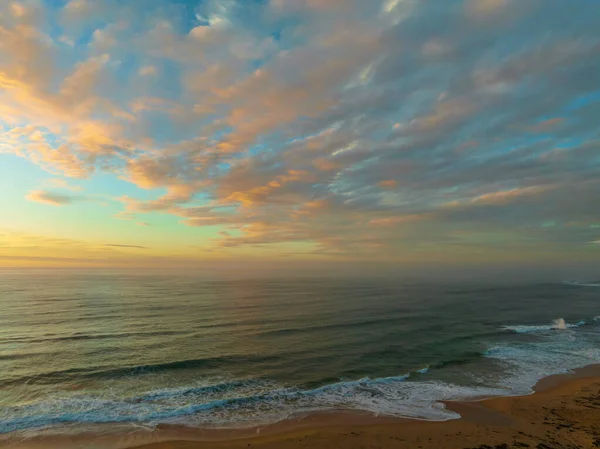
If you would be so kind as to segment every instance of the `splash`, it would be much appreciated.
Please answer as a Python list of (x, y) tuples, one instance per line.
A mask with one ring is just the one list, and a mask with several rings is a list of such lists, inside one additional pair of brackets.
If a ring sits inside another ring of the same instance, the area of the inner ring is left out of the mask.
[(567, 324), (563, 318), (559, 318), (555, 320), (554, 319), (552, 329), (557, 330), (564, 330), (568, 329), (568, 325)]

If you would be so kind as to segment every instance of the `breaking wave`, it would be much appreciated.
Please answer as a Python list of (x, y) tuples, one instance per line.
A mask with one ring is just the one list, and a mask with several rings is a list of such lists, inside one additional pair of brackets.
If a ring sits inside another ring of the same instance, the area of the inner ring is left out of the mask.
[(511, 325), (505, 326), (502, 328), (518, 333), (528, 333), (544, 331), (565, 330), (582, 326), (586, 324), (585, 320), (581, 320), (575, 323), (566, 323), (563, 318), (556, 318), (552, 323), (545, 325)]

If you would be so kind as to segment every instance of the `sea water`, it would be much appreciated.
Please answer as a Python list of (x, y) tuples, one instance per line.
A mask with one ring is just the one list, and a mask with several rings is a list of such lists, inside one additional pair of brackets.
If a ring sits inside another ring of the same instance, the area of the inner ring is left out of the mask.
[(199, 275), (165, 275), (94, 270), (6, 270), (0, 271), (0, 433), (31, 435), (92, 424), (109, 423), (151, 427), (164, 423), (206, 428), (248, 427), (276, 422), (298, 413), (329, 410), (350, 410), (427, 420), (446, 420), (458, 417), (439, 401), (529, 393), (538, 379), (600, 361), (600, 290), (595, 283), (552, 283), (487, 285), (446, 283), (432, 279), (413, 282), (385, 279), (266, 278), (262, 279), (209, 278)]

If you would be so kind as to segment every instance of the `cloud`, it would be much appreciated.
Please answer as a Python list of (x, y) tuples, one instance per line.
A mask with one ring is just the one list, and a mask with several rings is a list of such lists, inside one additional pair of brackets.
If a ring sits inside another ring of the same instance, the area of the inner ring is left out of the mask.
[(76, 192), (82, 191), (84, 189), (80, 186), (78, 186), (70, 184), (67, 180), (59, 178), (53, 178), (49, 180), (45, 183), (55, 188), (58, 188)]
[(148, 249), (148, 247), (144, 246), (134, 245), (116, 244), (106, 244), (106, 246), (111, 247), (125, 248), (142, 249)]
[[(136, 224), (138, 226), (147, 227), (151, 225), (147, 222), (138, 220), (137, 214), (132, 212), (126, 211), (122, 211), (113, 215), (113, 217), (121, 220), (130, 221)], [(119, 201), (124, 202), (128, 201), (123, 198), (119, 199)], [(133, 208), (135, 207), (134, 204), (130, 202), (130, 207)]]
[(393, 188), (397, 186), (397, 182), (394, 180), (384, 180), (379, 182), (379, 186), (383, 188)]
[(155, 75), (157, 74), (157, 70), (156, 67), (149, 65), (148, 66), (144, 66), (139, 69), (139, 75), (144, 76), (148, 76)]
[(476, 18), (489, 17), (500, 13), (511, 7), (515, 0), (466, 0), (466, 6), (467, 12), (471, 17)]
[(34, 202), (56, 206), (59, 206), (71, 204), (71, 203), (78, 198), (70, 196), (57, 194), (41, 190), (33, 190), (26, 195), (27, 200)]
[(547, 191), (553, 188), (555, 186), (531, 186), (533, 187), (520, 188), (504, 191), (485, 194), (472, 199), (471, 202), (475, 203), (492, 204), (507, 204), (517, 199), (539, 194)]
[[(57, 176), (80, 178), (103, 176), (133, 184), (121, 198), (124, 211), (117, 217), (143, 224), (137, 216), (153, 213), (173, 214), (183, 225), (217, 228), (212, 249), (230, 251), (304, 245), (307, 253), (339, 257), (375, 254), (382, 258), (443, 248), (486, 246), (475, 235), (488, 242), (509, 241), (528, 247), (530, 241), (558, 248), (575, 247), (595, 239), (584, 227), (565, 226), (573, 222), (597, 222), (600, 217), (592, 204), (600, 174), (600, 136), (594, 119), (600, 111), (600, 35), (595, 22), (600, 6), (590, 1), (570, 9), (563, 0), (369, 1), (273, 0), (269, 2), (209, 1), (182, 6), (159, 0), (142, 5), (132, 2), (72, 0), (61, 6), (37, 3), (0, 6), (0, 49), (5, 56), (0, 63), (0, 152), (25, 157)], [(39, 190), (30, 193), (28, 199), (54, 205), (71, 203), (77, 198)], [(69, 190), (70, 184), (56, 180), (51, 187)]]
[(431, 214), (410, 214), (412, 215), (398, 216), (385, 218), (373, 219), (367, 223), (371, 226), (392, 226), (405, 223), (411, 223), (419, 221), (426, 220), (433, 217)]
[(128, 252), (122, 251), (117, 247), (65, 237), (52, 237), (22, 232), (9, 229), (1, 229), (0, 236), (0, 248), (2, 248), (2, 257), (0, 257), (0, 265), (6, 262), (29, 265), (41, 263), (70, 264), (77, 266), (100, 264), (122, 263), (126, 265), (135, 261), (127, 260)]
[(483, 205), (506, 205), (513, 202), (531, 198), (549, 191), (558, 187), (556, 186), (551, 185), (547, 186), (534, 186), (505, 190), (478, 195), (465, 202), (456, 201), (445, 205), (450, 207), (455, 206)]

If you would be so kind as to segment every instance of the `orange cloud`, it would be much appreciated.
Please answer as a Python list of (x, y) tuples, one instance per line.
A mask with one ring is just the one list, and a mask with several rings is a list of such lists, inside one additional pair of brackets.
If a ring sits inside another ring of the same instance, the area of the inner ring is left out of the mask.
[[(11, 77), (6, 73), (0, 72), (0, 87), (4, 89), (0, 100), (0, 118), (13, 127), (12, 133), (0, 135), (0, 150), (13, 152), (18, 155), (27, 157), (46, 168), (58, 170), (69, 176), (84, 177), (93, 170), (92, 163), (93, 155), (100, 153), (114, 155), (117, 149), (122, 150), (130, 147), (130, 143), (122, 138), (123, 128), (118, 125), (87, 118), (95, 106), (102, 104), (106, 106), (109, 102), (79, 96), (69, 90), (68, 97), (45, 95), (36, 86)], [(114, 112), (119, 111), (109, 107)], [(68, 105), (73, 102), (72, 108)]]
[(304, 204), (296, 210), (291, 212), (290, 216), (294, 218), (299, 218), (303, 216), (314, 216), (320, 213), (327, 211), (331, 206), (331, 201), (328, 199), (321, 199), (309, 201)]
[(386, 180), (379, 182), (378, 186), (379, 185), (382, 188), (393, 188), (397, 186), (397, 181), (393, 180)]
[(298, 170), (290, 169), (284, 175), (279, 175), (273, 180), (264, 185), (251, 188), (245, 191), (235, 191), (226, 198), (224, 200), (225, 203), (240, 203), (245, 206), (250, 206), (254, 204), (263, 202), (274, 192), (282, 188), (286, 185), (297, 182), (309, 182), (314, 179), (314, 175), (305, 170)]
[(371, 226), (379, 226), (386, 227), (393, 226), (401, 224), (421, 221), (429, 219), (433, 217), (433, 214), (429, 213), (423, 213), (421, 214), (413, 214), (397, 216), (392, 217), (375, 219), (369, 220), (367, 224)]
[(69, 184), (65, 179), (55, 178), (53, 179), (48, 180), (46, 184), (50, 185), (54, 187), (68, 190), (73, 191), (80, 191), (84, 189), (82, 187)]
[(330, 159), (320, 158), (318, 159), (317, 159), (312, 162), (313, 166), (319, 170), (324, 171), (332, 171), (337, 170), (341, 168), (341, 164), (338, 163)]
[(49, 192), (41, 190), (35, 190), (30, 192), (26, 197), (27, 200), (34, 202), (56, 206), (60, 206), (69, 204), (73, 201), (72, 197), (56, 194)]
[(507, 204), (514, 201), (519, 198), (537, 195), (546, 192), (555, 188), (555, 186), (530, 186), (532, 187), (510, 189), (512, 190), (501, 191), (484, 194), (471, 199), (470, 203), (480, 204), (501, 205)]

